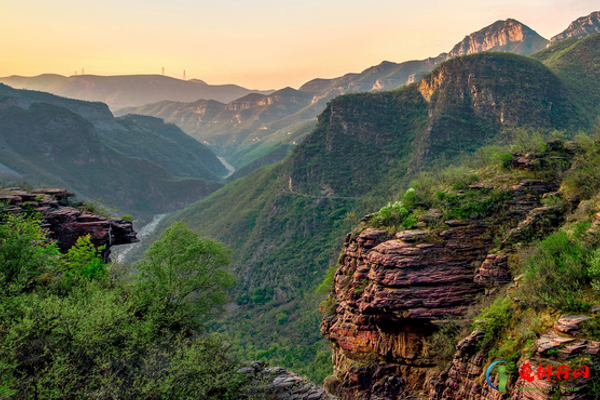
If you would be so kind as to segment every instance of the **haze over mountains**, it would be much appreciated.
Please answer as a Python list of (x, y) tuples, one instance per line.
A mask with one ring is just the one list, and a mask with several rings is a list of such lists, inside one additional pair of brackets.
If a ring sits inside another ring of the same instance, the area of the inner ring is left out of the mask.
[(143, 116), (129, 116), (115, 119), (105, 104), (68, 99), (41, 92), (19, 90), (0, 84), (0, 174), (9, 179), (25, 180), (33, 184), (58, 186), (74, 191), (85, 199), (95, 199), (141, 219), (151, 218), (154, 214), (168, 212), (182, 207), (207, 195), (222, 186), (221, 180), (228, 172), (210, 149), (188, 136), (175, 126), (156, 118)]
[(200, 99), (212, 99), (222, 102), (228, 102), (253, 92), (267, 94), (272, 91), (252, 91), (236, 85), (210, 85), (198, 79), (184, 80), (158, 75), (97, 76), (91, 75), (83, 75), (66, 77), (61, 75), (48, 74), (30, 78), (26, 77), (14, 76), (0, 78), (0, 82), (19, 89), (38, 90), (52, 93), (60, 96), (89, 101), (99, 101), (106, 104), (113, 110), (126, 107), (137, 106), (163, 100), (186, 102), (194, 101)]
[[(14, 77), (0, 78), (0, 82), (16, 87), (47, 91), (64, 96), (107, 103), (115, 111), (115, 115), (136, 114), (158, 117), (175, 124), (188, 134), (207, 145), (238, 169), (253, 170), (249, 164), (269, 154), (269, 163), (287, 152), (272, 152), (282, 145), (295, 146), (314, 126), (316, 116), (322, 111), (329, 100), (341, 94), (367, 91), (390, 90), (418, 80), (440, 63), (451, 58), (483, 51), (498, 51), (529, 55), (546, 47), (550, 42), (525, 25), (511, 18), (492, 24), (467, 36), (447, 53), (423, 60), (398, 63), (384, 61), (359, 73), (352, 73), (336, 78), (311, 80), (297, 89), (287, 88), (273, 92), (255, 92), (233, 85), (212, 86), (198, 80), (183, 81), (163, 76), (120, 76), (114, 77), (41, 75), (33, 78)], [(599, 13), (593, 13), (574, 22), (564, 32), (551, 39), (553, 43), (569, 37), (581, 37), (598, 30), (600, 26)], [(252, 165), (263, 165), (263, 161)]]
[[(125, 115), (115, 119), (105, 104), (66, 99), (45, 93), (13, 89), (0, 84), (0, 171), (38, 182), (66, 186), (90, 197), (101, 197), (137, 216), (171, 211), (198, 201), (166, 218), (160, 230), (177, 221), (186, 221), (195, 230), (224, 242), (232, 248), (239, 284), (234, 294), (237, 305), (221, 326), (244, 346), (248, 359), (269, 359), (316, 379), (322, 378), (331, 358), (318, 330), (319, 317), (317, 287), (329, 266), (333, 266), (344, 237), (361, 219), (405, 191), (420, 171), (443, 167), (464, 157), (487, 157), (477, 151), (486, 145), (509, 145), (516, 132), (565, 130), (567, 135), (591, 130), (600, 112), (600, 33), (577, 40), (576, 35), (586, 36), (593, 17), (567, 29), (573, 37), (546, 48), (548, 41), (515, 20), (500, 21), (466, 37), (449, 52), (435, 58), (398, 64), (386, 62), (365, 71), (333, 79), (314, 79), (297, 90), (288, 87), (269, 94), (249, 93), (233, 101), (204, 99), (186, 102), (165, 101), (119, 112), (149, 115)], [(171, 121), (230, 160), (237, 168), (285, 159), (252, 172), (224, 185), (225, 168), (206, 145), (155, 117)], [(61, 85), (66, 81), (55, 76), (40, 80), (45, 85)], [(477, 221), (478, 213), (467, 213), (465, 219)], [(358, 292), (362, 280), (357, 275), (355, 285)]]
[(369, 68), (358, 74), (348, 74), (334, 79), (314, 79), (301, 86), (298, 90), (288, 88), (266, 95), (252, 94), (225, 105), (200, 101), (188, 104), (175, 104), (171, 102), (162, 102), (135, 108), (129, 108), (117, 111), (118, 115), (130, 113), (156, 116), (176, 124), (187, 133), (208, 145), (238, 168), (271, 151), (281, 143), (296, 144), (308, 133), (315, 122), (314, 118), (322, 111), (329, 100), (341, 94), (368, 91), (390, 90), (418, 80), (440, 63), (454, 57), (485, 51), (498, 51), (529, 55), (546, 47), (549, 42), (530, 28), (515, 20), (509, 19), (493, 24), (467, 36), (448, 52), (425, 60), (400, 63), (385, 62)]

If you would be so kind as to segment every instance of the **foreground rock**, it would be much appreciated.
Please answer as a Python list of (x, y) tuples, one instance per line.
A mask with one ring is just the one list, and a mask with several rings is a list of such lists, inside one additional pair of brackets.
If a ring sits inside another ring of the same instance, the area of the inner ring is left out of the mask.
[(89, 235), (92, 243), (97, 247), (105, 246), (102, 251), (104, 260), (108, 261), (111, 252), (110, 248), (115, 245), (134, 243), (139, 241), (133, 228), (132, 222), (123, 220), (119, 218), (108, 218), (95, 214), (83, 212), (68, 205), (69, 199), (73, 194), (61, 189), (39, 189), (27, 191), (20, 188), (10, 188), (0, 191), (0, 203), (4, 203), (4, 212), (39, 213), (45, 222), (44, 227), (48, 229), (50, 238), (55, 240), (60, 250), (64, 253), (73, 246), (79, 237)]
[(250, 363), (250, 367), (242, 368), (238, 372), (242, 374), (250, 375), (255, 379), (256, 385), (253, 389), (256, 398), (275, 400), (336, 400), (336, 398), (328, 394), (321, 388), (311, 383), (291, 372), (279, 367), (267, 367), (266, 363), (261, 361), (255, 361)]

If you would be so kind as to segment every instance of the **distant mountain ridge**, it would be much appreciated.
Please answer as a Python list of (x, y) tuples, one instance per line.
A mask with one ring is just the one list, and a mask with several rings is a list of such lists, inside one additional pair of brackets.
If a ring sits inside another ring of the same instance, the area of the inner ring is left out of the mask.
[(212, 151), (176, 127), (154, 117), (134, 116), (115, 118), (105, 104), (68, 99), (42, 92), (19, 90), (0, 84), (0, 178), (10, 180), (23, 179), (37, 185), (49, 185), (67, 188), (88, 199), (101, 199), (105, 204), (143, 219), (149, 219), (154, 215), (176, 210), (202, 198), (222, 186), (221, 180), (228, 172)]
[(550, 41), (550, 45), (563, 40), (571, 38), (582, 38), (598, 32), (600, 32), (600, 11), (596, 11), (587, 16), (579, 18), (576, 21), (572, 22), (566, 30), (555, 36)]
[(210, 85), (199, 79), (183, 80), (160, 75), (134, 75), (112, 76), (79, 75), (67, 77), (59, 75), (46, 74), (35, 77), (27, 77), (13, 76), (0, 78), (0, 82), (18, 89), (36, 90), (49, 92), (60, 96), (89, 101), (99, 101), (105, 103), (113, 110), (126, 107), (137, 106), (165, 100), (184, 102), (189, 102), (201, 99), (210, 99), (222, 102), (229, 102), (253, 92), (264, 94), (269, 94), (273, 91), (254, 91), (235, 85)]
[(548, 41), (520, 22), (509, 19), (504, 21), (499, 21), (466, 37), (449, 52), (425, 60), (404, 62), (399, 64), (385, 61), (358, 74), (348, 74), (334, 79), (314, 79), (301, 86), (298, 90), (287, 88), (265, 95), (253, 93), (224, 105), (220, 105), (215, 102), (200, 101), (184, 104), (175, 104), (171, 102), (163, 102), (115, 111), (117, 116), (131, 113), (155, 116), (177, 125), (187, 133), (208, 145), (218, 153), (225, 156), (230, 163), (241, 168), (271, 151), (281, 143), (295, 145), (314, 126), (316, 116), (325, 109), (327, 102), (339, 95), (358, 92), (390, 90), (418, 80), (440, 63), (454, 57), (488, 50), (510, 52), (527, 55), (546, 47)]

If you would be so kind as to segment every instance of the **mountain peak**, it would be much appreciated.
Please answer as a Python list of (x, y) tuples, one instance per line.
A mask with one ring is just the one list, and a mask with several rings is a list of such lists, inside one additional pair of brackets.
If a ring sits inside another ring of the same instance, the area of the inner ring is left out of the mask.
[(571, 23), (567, 29), (552, 38), (550, 42), (550, 45), (569, 38), (582, 38), (598, 32), (600, 32), (600, 11), (596, 11), (586, 16), (579, 18)]
[(542, 37), (529, 27), (514, 19), (510, 19), (504, 20), (500, 20), (482, 29), (467, 36), (452, 49), (448, 55), (448, 58), (484, 51), (496, 51), (509, 52), (524, 55), (531, 54), (542, 49), (547, 45), (548, 41)]

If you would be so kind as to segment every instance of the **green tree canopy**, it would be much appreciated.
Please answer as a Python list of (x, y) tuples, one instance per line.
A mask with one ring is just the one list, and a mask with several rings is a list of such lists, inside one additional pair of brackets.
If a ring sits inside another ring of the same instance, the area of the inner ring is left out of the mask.
[(222, 244), (209, 238), (203, 238), (191, 230), (183, 223), (179, 222), (167, 229), (158, 241), (151, 246), (139, 267), (139, 272), (136, 278), (137, 293), (142, 307), (162, 320), (163, 325), (170, 328), (197, 327), (209, 318), (227, 302), (227, 290), (234, 282), (234, 276), (226, 268), (230, 261), (230, 251)]
[(55, 263), (58, 255), (58, 249), (54, 243), (49, 242), (46, 238), (46, 232), (41, 228), (38, 216), (9, 215), (4, 223), (0, 224), (0, 283), (12, 284), (13, 287), (25, 285), (36, 276), (47, 266)]

